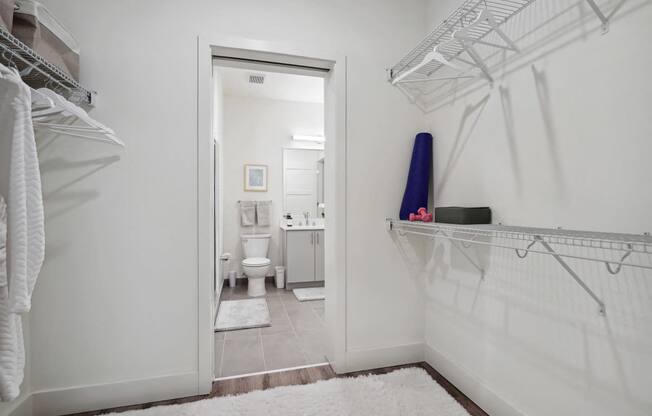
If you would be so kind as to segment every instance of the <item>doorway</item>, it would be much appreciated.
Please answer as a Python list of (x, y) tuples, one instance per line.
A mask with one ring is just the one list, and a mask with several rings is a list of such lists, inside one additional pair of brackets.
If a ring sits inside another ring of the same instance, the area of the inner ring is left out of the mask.
[[(319, 213), (323, 213), (324, 230), (320, 240), (324, 245), (323, 274), (326, 298), (322, 308), (310, 306), (315, 314), (322, 318), (326, 337), (324, 352), (325, 358), (336, 371), (345, 371), (345, 246), (345, 234), (346, 112), (346, 60), (343, 56), (332, 59), (309, 58), (310, 54), (283, 46), (266, 44), (264, 48), (254, 42), (257, 49), (250, 49), (251, 41), (227, 39), (212, 43), (199, 40), (199, 53), (198, 182), (199, 250), (200, 264), (198, 279), (200, 301), (198, 337), (199, 392), (206, 391), (214, 377), (227, 374), (215, 363), (223, 359), (215, 341), (214, 328), (215, 311), (220, 309), (218, 299), (227, 292), (220, 292), (224, 281), (224, 272), (232, 268), (223, 257), (226, 202), (224, 198), (225, 187), (223, 182), (228, 175), (224, 170), (225, 145), (215, 140), (214, 122), (219, 122), (224, 113), (220, 103), (214, 101), (214, 91), (224, 87), (216, 80), (214, 67), (215, 59), (224, 68), (321, 78), (323, 82), (323, 158), (318, 158), (314, 173), (323, 175), (323, 184), (319, 185), (319, 179), (315, 178), (315, 192), (322, 192), (315, 199), (324, 199), (316, 203), (313, 216), (308, 216), (308, 225), (318, 227)], [(298, 305), (284, 304), (291, 326), (293, 322), (288, 309), (300, 308), (306, 311), (308, 307), (297, 300)], [(297, 136), (318, 137), (320, 132), (296, 131)], [(305, 330), (303, 318), (297, 318), (295, 331)], [(296, 298), (292, 291), (280, 291), (278, 297)], [(276, 292), (275, 284), (269, 281), (266, 286), (272, 293)], [(270, 219), (280, 227), (283, 215)], [(243, 183), (246, 178), (245, 166), (238, 175)], [(302, 230), (311, 234), (314, 242), (318, 238), (315, 230)], [(252, 161), (253, 170), (263, 166)], [(225, 338), (220, 346), (224, 349)], [(201, 149), (211, 149), (204, 153)]]
[(327, 363), (326, 348), (329, 342), (325, 324), (324, 266), (323, 259), (325, 215), (317, 216), (318, 198), (319, 161), (324, 159), (324, 70), (304, 69), (305, 74), (288, 73), (284, 66), (256, 63), (252, 69), (247, 60), (216, 59), (213, 68), (215, 103), (214, 136), (219, 152), (215, 162), (217, 192), (215, 200), (216, 228), (216, 301), (214, 372), (217, 379)]

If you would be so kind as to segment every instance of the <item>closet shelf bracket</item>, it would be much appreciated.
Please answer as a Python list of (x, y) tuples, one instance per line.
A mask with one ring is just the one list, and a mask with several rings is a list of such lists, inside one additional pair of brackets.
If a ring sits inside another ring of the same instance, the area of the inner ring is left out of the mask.
[(591, 296), (598, 305), (598, 311), (600, 315), (606, 315), (606, 308), (604, 303), (591, 289), (577, 274), (556, 251), (539, 235), (534, 236), (535, 241), (540, 243), (564, 269), (575, 280), (578, 285)]
[(612, 15), (606, 16), (602, 11), (595, 1), (596, 0), (586, 0), (589, 5), (593, 11), (597, 16), (602, 23), (602, 34), (606, 34), (609, 30), (610, 19)]

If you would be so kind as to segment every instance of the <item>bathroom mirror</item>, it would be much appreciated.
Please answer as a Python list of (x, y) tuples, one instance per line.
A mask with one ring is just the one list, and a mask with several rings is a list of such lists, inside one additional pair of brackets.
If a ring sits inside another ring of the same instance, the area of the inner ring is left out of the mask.
[(309, 213), (310, 218), (321, 218), (323, 211), (323, 183), (324, 151), (320, 149), (285, 148), (283, 152), (283, 173), (284, 205), (283, 214), (290, 213), (293, 218), (302, 218), (305, 213)]

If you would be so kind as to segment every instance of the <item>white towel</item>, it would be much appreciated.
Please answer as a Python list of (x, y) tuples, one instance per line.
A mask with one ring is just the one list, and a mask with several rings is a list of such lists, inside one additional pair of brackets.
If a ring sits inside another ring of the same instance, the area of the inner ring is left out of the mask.
[(240, 209), (241, 225), (244, 226), (254, 226), (256, 217), (255, 212), (255, 201), (240, 201), (239, 205)]
[(5, 201), (2, 195), (0, 195), (0, 300), (4, 299), (3, 294), (1, 291), (3, 288), (6, 289), (8, 285), (6, 262), (6, 246), (7, 224), (7, 209)]
[(270, 215), (272, 201), (256, 201), (256, 208), (257, 224), (260, 226), (270, 226), (270, 219), (271, 213)]
[(31, 114), (31, 90), (21, 79), (17, 71), (3, 68), (0, 75), (0, 112), (0, 141), (11, 144), (8, 198), (8, 272), (10, 304), (11, 310), (17, 313), (27, 313), (31, 307), (31, 296), (43, 262), (45, 248), (43, 207), (40, 172)]
[(0, 194), (0, 401), (7, 401), (14, 400), (20, 393), (20, 385), (23, 380), (25, 357), (22, 333), (22, 324), (20, 316), (10, 310), (7, 281), (6, 264), (7, 208), (4, 200)]

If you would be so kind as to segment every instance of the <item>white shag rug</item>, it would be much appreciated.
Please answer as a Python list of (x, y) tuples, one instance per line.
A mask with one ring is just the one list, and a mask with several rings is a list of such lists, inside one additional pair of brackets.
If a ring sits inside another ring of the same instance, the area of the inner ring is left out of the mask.
[(215, 328), (216, 331), (224, 331), (269, 326), (271, 322), (270, 314), (266, 300), (264, 299), (254, 299), (234, 300), (224, 301), (220, 302)]
[(155, 407), (146, 410), (130, 411), (118, 414), (122, 416), (273, 416), (393, 416), (399, 415), (412, 416), (470, 416), (458, 403), (421, 368), (406, 368), (383, 375), (362, 376), (355, 378), (337, 378), (306, 385), (287, 386), (235, 396), (215, 398), (179, 405)]
[(325, 287), (313, 287), (311, 288), (304, 288), (294, 289), (293, 292), (296, 298), (301, 302), (306, 301), (321, 300), (325, 299)]

